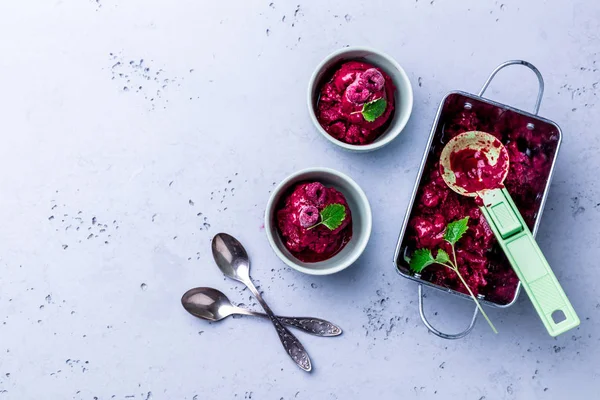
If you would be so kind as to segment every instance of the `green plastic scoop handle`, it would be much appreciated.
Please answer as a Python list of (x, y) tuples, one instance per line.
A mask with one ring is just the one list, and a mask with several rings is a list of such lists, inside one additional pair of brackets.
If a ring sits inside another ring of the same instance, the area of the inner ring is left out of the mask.
[[(439, 161), (443, 171), (443, 179), (450, 188), (459, 194), (472, 197), (480, 196), (484, 204), (480, 208), (535, 308), (550, 336), (556, 336), (580, 325), (580, 320), (548, 263), (508, 192), (505, 188), (496, 188), (473, 193), (456, 184), (456, 175), (451, 169), (450, 154), (468, 148), (480, 151), (485, 155), (491, 165), (496, 165), (500, 156), (506, 149), (498, 139), (488, 133), (477, 131), (469, 131), (461, 134), (450, 140), (443, 150)], [(502, 183), (507, 175), (509, 165), (507, 161), (506, 169), (498, 186), (502, 187)]]

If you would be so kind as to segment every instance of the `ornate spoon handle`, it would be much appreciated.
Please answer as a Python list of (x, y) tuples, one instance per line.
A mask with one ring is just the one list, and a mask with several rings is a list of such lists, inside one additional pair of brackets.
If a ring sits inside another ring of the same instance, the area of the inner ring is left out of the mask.
[[(327, 337), (338, 336), (342, 334), (342, 329), (336, 325), (328, 321), (319, 318), (311, 317), (291, 317), (275, 316), (282, 324), (294, 327), (305, 332), (316, 336)], [(235, 307), (234, 312), (236, 314), (255, 316), (267, 319), (271, 319), (268, 315), (264, 313), (248, 310), (244, 308)]]
[(287, 350), (288, 354), (297, 365), (305, 371), (310, 372), (312, 368), (310, 359), (305, 349), (298, 339), (286, 328), (283, 325), (275, 316), (270, 316), (271, 321), (275, 327), (283, 346)]
[(267, 314), (274, 326), (279, 336), (281, 342), (287, 353), (298, 366), (305, 371), (310, 372), (312, 368), (310, 359), (306, 351), (300, 342), (278, 319), (264, 300), (252, 282), (249, 280), (244, 282), (246, 285), (257, 299)]
[(325, 320), (308, 317), (285, 317), (277, 316), (280, 322), (286, 325), (291, 326), (317, 336), (327, 337), (340, 335), (342, 332), (341, 328)]

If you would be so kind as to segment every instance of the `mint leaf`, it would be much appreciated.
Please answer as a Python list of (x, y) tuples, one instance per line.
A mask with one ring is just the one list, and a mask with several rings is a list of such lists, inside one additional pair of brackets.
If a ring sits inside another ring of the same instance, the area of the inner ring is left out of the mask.
[(344, 205), (336, 203), (327, 205), (320, 213), (321, 221), (314, 225), (308, 228), (309, 230), (314, 228), (320, 225), (324, 225), (331, 230), (334, 230), (338, 228), (346, 218), (346, 209)]
[(361, 112), (365, 121), (370, 122), (374, 121), (384, 113), (386, 108), (387, 104), (386, 100), (384, 98), (380, 98), (364, 104)]
[(436, 262), (432, 255), (431, 250), (427, 249), (419, 249), (414, 252), (409, 265), (410, 269), (416, 273), (420, 273), (423, 269), (432, 264)]
[[(434, 259), (430, 249), (419, 249), (414, 252), (413, 256), (409, 261), (410, 269), (416, 273), (420, 273), (423, 269), (432, 264), (441, 264), (455, 272), (482, 314), (490, 326), (494, 333), (498, 333), (495, 327), (483, 309), (478, 299), (470, 288), (458, 269), (458, 265), (453, 264), (448, 253), (442, 249), (438, 249)], [(469, 217), (466, 217), (448, 224), (444, 233), (444, 239), (452, 245), (452, 255), (456, 261), (456, 255), (454, 245), (464, 234), (467, 230)]]
[(468, 224), (469, 217), (465, 217), (465, 218), (458, 220), (448, 224), (443, 238), (448, 242), (453, 245), (461, 238), (468, 228), (467, 224)]
[(436, 256), (435, 260), (437, 263), (444, 264), (449, 262), (450, 260), (450, 258), (447, 252), (446, 253), (443, 249), (439, 249)]
[(338, 228), (346, 218), (346, 210), (344, 205), (340, 204), (330, 204), (323, 209), (320, 213), (321, 217), (321, 223), (326, 226), (331, 230), (334, 230)]

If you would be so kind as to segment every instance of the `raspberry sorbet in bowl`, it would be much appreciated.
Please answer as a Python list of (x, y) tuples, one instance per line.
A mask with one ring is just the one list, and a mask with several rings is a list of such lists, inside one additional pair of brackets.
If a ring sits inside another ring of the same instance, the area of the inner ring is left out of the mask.
[(267, 205), (265, 215), (265, 230), (270, 244), (277, 256), (289, 266), (303, 273), (314, 275), (326, 275), (341, 271), (354, 263), (365, 249), (370, 237), (372, 222), (372, 216), (369, 202), (364, 192), (351, 178), (337, 171), (326, 168), (310, 168), (294, 173), (282, 181), (273, 191)]
[(296, 184), (288, 195), (284, 195), (277, 211), (276, 217), (278, 229), (286, 248), (299, 260), (307, 263), (323, 261), (329, 259), (342, 250), (352, 237), (352, 216), (347, 202), (343, 194), (334, 188), (325, 186), (319, 182), (309, 182)]
[(320, 63), (310, 80), (308, 92), (308, 106), (311, 119), (319, 132), (331, 142), (345, 149), (358, 152), (372, 151), (388, 144), (403, 130), (411, 114), (413, 102), (412, 88), (405, 72), (395, 60), (383, 53), (367, 48), (354, 47), (341, 49), (331, 54)]
[(335, 72), (331, 80), (322, 86), (317, 107), (317, 118), (322, 128), (333, 137), (347, 144), (363, 145), (373, 143), (385, 130), (393, 116), (395, 99), (394, 94), (395, 87), (390, 76), (386, 74), (383, 70), (365, 62), (351, 61), (342, 64)]

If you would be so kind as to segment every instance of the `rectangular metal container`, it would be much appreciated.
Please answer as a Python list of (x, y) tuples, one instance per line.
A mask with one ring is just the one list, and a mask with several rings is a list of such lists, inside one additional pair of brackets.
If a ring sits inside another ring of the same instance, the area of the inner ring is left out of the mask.
[[(440, 120), (445, 108), (450, 102), (463, 101), (467, 109), (483, 106), (488, 106), (496, 107), (502, 110), (508, 110), (523, 116), (527, 121), (528, 128), (535, 130), (536, 124), (545, 124), (551, 126), (558, 136), (549, 174), (539, 206), (532, 231), (534, 237), (538, 229), (554, 170), (557, 155), (562, 139), (562, 134), (558, 125), (551, 121), (537, 116), (543, 93), (543, 78), (537, 69), (531, 64), (525, 61), (517, 60), (503, 63), (494, 70), (486, 81), (478, 95), (468, 93), (461, 91), (454, 91), (447, 94), (441, 102), (429, 136), (426, 148), (403, 223), (395, 252), (394, 261), (397, 271), (404, 277), (419, 283), (419, 304), (422, 319), (426, 326), (436, 335), (449, 339), (455, 339), (464, 336), (470, 332), (477, 316), (477, 308), (468, 329), (458, 334), (445, 334), (432, 327), (424, 315), (422, 297), (422, 285), (441, 290), (468, 299), (469, 296), (455, 290), (433, 284), (423, 279), (417, 274), (411, 272), (407, 263), (404, 258), (405, 244), (405, 236), (425, 169), (429, 162), (435, 162), (433, 148), (434, 140), (439, 140), (443, 132), (443, 125), (440, 125)], [(533, 114), (484, 98), (483, 94), (498, 71), (509, 65), (523, 65), (531, 69), (537, 76), (539, 83), (539, 91)], [(516, 300), (520, 292), (521, 284), (519, 283), (512, 300), (507, 304), (499, 304), (480, 297), (480, 302), (490, 306), (503, 308), (511, 306)]]

